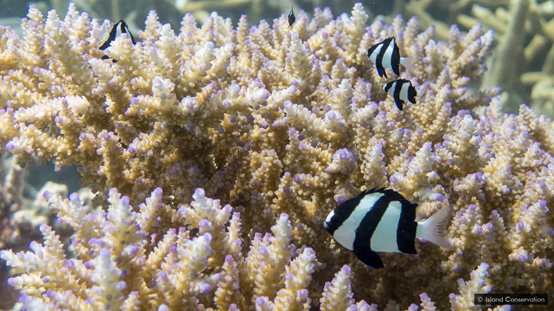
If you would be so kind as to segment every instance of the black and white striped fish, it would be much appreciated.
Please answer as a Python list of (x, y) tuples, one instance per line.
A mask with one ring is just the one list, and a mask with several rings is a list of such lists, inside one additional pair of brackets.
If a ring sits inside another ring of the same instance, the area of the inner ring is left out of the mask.
[(374, 45), (369, 48), (367, 53), (369, 58), (375, 65), (378, 73), (380, 77), (387, 77), (385, 70), (385, 68), (391, 69), (395, 75), (400, 75), (399, 70), (400, 63), (410, 71), (411, 67), (411, 58), (409, 57), (406, 58), (400, 57), (400, 53), (394, 37), (389, 37), (382, 42)]
[(442, 247), (449, 246), (445, 237), (447, 223), (450, 218), (450, 207), (444, 207), (435, 214), (423, 222), (415, 222), (417, 204), (410, 202), (394, 190), (381, 188), (363, 191), (357, 196), (342, 203), (329, 213), (325, 221), (324, 226), (337, 242), (353, 252), (363, 262), (369, 267), (374, 269), (383, 268), (383, 263), (376, 252), (384, 252), (416, 254), (415, 243), (415, 238), (422, 238)]
[[(110, 30), (108, 39), (99, 47), (100, 50), (104, 50), (109, 47), (114, 40), (123, 33), (124, 33), (128, 34), (131, 39), (133, 44), (136, 44), (136, 42), (126, 23), (122, 18), (121, 20), (114, 25), (111, 30)], [(109, 59), (109, 56), (105, 55), (101, 58), (104, 59)]]
[(292, 26), (295, 22), (296, 18), (294, 12), (293, 13), (293, 8), (291, 8), (291, 10), (288, 15), (288, 18), (289, 28), (292, 27)]
[(417, 92), (415, 88), (414, 88), (409, 80), (399, 79), (394, 81), (388, 82), (384, 87), (385, 92), (392, 96), (398, 109), (402, 111), (403, 109), (403, 105), (406, 100), (415, 105), (416, 101)]

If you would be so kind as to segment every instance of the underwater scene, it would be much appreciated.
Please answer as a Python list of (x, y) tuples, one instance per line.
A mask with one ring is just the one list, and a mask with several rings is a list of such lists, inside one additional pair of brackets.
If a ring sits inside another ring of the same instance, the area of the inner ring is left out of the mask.
[(0, 310), (358, 310), (554, 310), (554, 0), (396, 0), (392, 1), (266, 0), (62, 0), (32, 1), (0, 0)]

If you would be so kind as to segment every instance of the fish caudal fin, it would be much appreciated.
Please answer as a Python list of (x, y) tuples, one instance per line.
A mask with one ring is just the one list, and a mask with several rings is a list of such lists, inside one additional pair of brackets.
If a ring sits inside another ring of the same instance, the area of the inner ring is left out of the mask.
[(408, 72), (414, 73), (414, 66), (413, 62), (414, 60), (413, 56), (410, 56), (406, 57), (400, 58), (400, 64), (404, 66)]
[(451, 217), (451, 210), (449, 206), (444, 206), (435, 214), (423, 222), (419, 223), (417, 227), (416, 237), (424, 239), (429, 241), (441, 247), (448, 248), (448, 242), (446, 236), (446, 227)]

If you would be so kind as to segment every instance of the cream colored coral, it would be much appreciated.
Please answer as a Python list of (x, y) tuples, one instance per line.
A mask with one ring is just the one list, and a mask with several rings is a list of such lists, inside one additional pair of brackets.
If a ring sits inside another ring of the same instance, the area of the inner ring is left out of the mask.
[[(463, 306), (470, 286), (457, 286), (457, 279), (470, 280), (473, 269), (484, 261), (490, 268), (478, 277), (495, 290), (551, 291), (552, 287), (552, 216), (549, 207), (553, 199), (554, 128), (550, 119), (538, 117), (523, 105), (518, 116), (503, 114), (497, 88), (471, 93), (466, 90), (485, 71), (484, 60), (491, 52), (493, 36), (478, 25), (466, 33), (451, 26), (447, 43), (434, 39), (439, 26), (420, 30), (418, 19), (394, 18), (392, 26), (379, 19), (369, 23), (361, 5), (355, 5), (352, 14), (334, 18), (329, 10), (316, 11), (313, 19), (299, 12), (298, 23), (290, 29), (284, 15), (271, 25), (265, 21), (251, 27), (243, 17), (237, 27), (214, 13), (199, 27), (191, 14), (184, 17), (178, 34), (151, 13), (136, 45), (126, 36), (118, 37), (105, 52), (98, 49), (112, 23), (95, 21), (71, 7), (63, 21), (52, 11), (45, 19), (32, 7), (23, 37), (4, 27), (0, 32), (0, 102), (5, 111), (0, 116), (0, 148), (13, 152), (22, 164), (33, 155), (44, 161), (51, 159), (59, 166), (78, 164), (83, 184), (93, 187), (95, 205), (85, 208), (77, 196), (48, 198), (61, 221), (76, 230), (70, 248), (80, 258), (63, 260), (73, 269), (67, 274), (79, 277), (75, 293), (53, 293), (40, 303), (35, 296), (22, 299), (32, 305), (66, 298), (77, 306), (91, 296), (104, 306), (108, 300), (86, 286), (91, 283), (100, 288), (114, 288), (116, 307), (178, 309), (225, 306), (266, 310), (315, 307), (325, 286), (346, 263), (351, 267), (349, 281), (359, 309), (412, 309), (425, 292), (440, 310), (459, 303), (447, 295), (457, 293)], [(336, 244), (321, 223), (339, 203), (374, 187), (393, 188), (418, 205), (417, 220), (421, 222), (445, 206), (455, 211), (447, 236), (452, 247), (442, 249), (431, 243), (416, 242), (417, 255), (381, 254), (386, 268), (371, 272), (349, 251)], [(403, 56), (414, 56), (414, 70), (401, 69), (401, 78), (409, 79), (418, 91), (415, 104), (406, 103), (401, 112), (382, 87), (390, 79), (380, 78), (367, 56), (368, 47), (394, 35)], [(38, 270), (13, 277), (13, 285), (27, 296), (37, 293)], [(101, 283), (93, 274), (112, 272), (110, 283)], [(9, 252), (2, 252), (12, 266), (24, 265)], [(238, 280), (244, 301), (231, 290)], [(95, 268), (101, 252), (105, 269)], [(235, 275), (228, 254), (238, 267)], [(126, 289), (116, 288), (122, 280)]]

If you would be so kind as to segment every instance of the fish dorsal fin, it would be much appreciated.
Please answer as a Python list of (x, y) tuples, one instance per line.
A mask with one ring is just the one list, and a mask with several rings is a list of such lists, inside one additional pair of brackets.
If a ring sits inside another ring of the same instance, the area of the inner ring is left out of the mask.
[(398, 201), (403, 205), (410, 205), (414, 207), (412, 208), (416, 208), (418, 205), (417, 203), (413, 203), (409, 201), (405, 198), (399, 193), (392, 189), (388, 189), (383, 187), (379, 188), (375, 187), (373, 188), (368, 190), (368, 189), (362, 191), (359, 195), (360, 196), (364, 196), (368, 194), (375, 193), (383, 193), (388, 200), (393, 201)]

